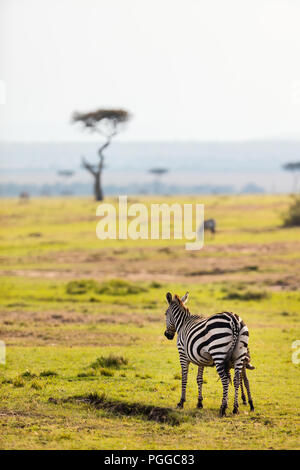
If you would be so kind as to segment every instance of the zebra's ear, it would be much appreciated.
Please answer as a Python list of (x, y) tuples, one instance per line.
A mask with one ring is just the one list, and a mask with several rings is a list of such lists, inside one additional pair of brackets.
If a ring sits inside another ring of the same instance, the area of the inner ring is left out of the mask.
[(166, 295), (167, 302), (170, 304), (172, 300), (172, 295), (169, 291)]
[(187, 293), (181, 298), (182, 303), (185, 304), (187, 301), (189, 296), (189, 292), (185, 292)]

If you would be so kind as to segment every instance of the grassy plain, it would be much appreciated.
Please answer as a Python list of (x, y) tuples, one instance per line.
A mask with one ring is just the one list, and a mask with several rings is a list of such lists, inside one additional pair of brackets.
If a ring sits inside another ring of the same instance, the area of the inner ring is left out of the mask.
[[(99, 240), (96, 236), (96, 203), (88, 198), (41, 198), (22, 203), (14, 199), (1, 201), (0, 338), (6, 345), (6, 365), (0, 365), (0, 449), (300, 449), (300, 365), (292, 363), (292, 343), (300, 338), (300, 228), (281, 228), (281, 216), (289, 204), (289, 196), (224, 196), (167, 198), (132, 198), (127, 202), (205, 203), (205, 216), (217, 219), (218, 230), (215, 237), (206, 236), (202, 251), (186, 251), (181, 240)], [(180, 369), (175, 341), (169, 342), (163, 336), (166, 291), (183, 295), (188, 289), (190, 293), (189, 309), (193, 313), (210, 314), (224, 310), (234, 311), (243, 317), (249, 328), (252, 362), (257, 368), (249, 374), (255, 408), (253, 413), (240, 403), (240, 415), (232, 415), (233, 392), (230, 388), (230, 407), (224, 420), (217, 417), (222, 393), (215, 369), (206, 369), (204, 377), (204, 410), (197, 410), (196, 368), (191, 366), (185, 409), (178, 411), (175, 407), (180, 395)], [(106, 360), (112, 355), (121, 358), (120, 364)]]

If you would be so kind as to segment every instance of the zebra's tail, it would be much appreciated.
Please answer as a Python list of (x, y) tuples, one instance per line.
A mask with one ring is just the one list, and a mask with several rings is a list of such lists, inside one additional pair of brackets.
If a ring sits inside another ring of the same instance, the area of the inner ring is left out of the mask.
[(229, 379), (230, 383), (232, 383), (230, 372), (232, 356), (232, 354), (238, 341), (240, 330), (237, 322), (233, 320), (231, 324), (232, 328), (233, 336), (232, 342), (228, 351), (224, 359), (223, 365), (224, 371)]

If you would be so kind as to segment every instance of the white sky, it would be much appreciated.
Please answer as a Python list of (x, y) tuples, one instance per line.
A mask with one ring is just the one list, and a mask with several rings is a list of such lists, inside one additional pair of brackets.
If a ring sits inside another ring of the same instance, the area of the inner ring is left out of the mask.
[(100, 107), (126, 107), (134, 116), (121, 136), (121, 140), (234, 140), (277, 137), (300, 137), (300, 1), (296, 0), (48, 0), (0, 0), (0, 101), (6, 89), (6, 102), (0, 106), (0, 140), (90, 140), (91, 136), (70, 125), (70, 116), (74, 110), (87, 111)]

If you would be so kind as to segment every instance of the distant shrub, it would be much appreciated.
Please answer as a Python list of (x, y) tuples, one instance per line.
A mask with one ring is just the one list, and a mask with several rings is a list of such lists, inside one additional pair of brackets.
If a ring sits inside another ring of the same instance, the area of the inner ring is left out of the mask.
[(114, 295), (118, 296), (119, 295), (123, 295), (136, 294), (142, 292), (146, 292), (147, 289), (134, 283), (129, 282), (121, 279), (111, 279), (100, 284), (98, 289), (98, 293), (103, 294)]
[(128, 360), (122, 356), (118, 356), (110, 354), (110, 355), (106, 357), (102, 356), (97, 358), (90, 366), (94, 369), (101, 368), (112, 368), (119, 369), (120, 367), (128, 364)]
[(255, 301), (262, 300), (268, 297), (270, 295), (265, 291), (257, 291), (251, 290), (241, 291), (235, 290), (237, 291), (232, 291), (227, 293), (224, 298), (224, 299), (228, 300), (232, 300), (249, 301), (253, 300)]
[(300, 226), (300, 196), (293, 196), (293, 201), (289, 207), (287, 212), (283, 217), (283, 226), (286, 227)]
[(280, 313), (282, 314), (280, 315), (284, 316), (288, 316), (292, 315), (288, 312), (284, 311)]
[(146, 304), (145, 305), (146, 308), (149, 309), (156, 309), (157, 307), (157, 301), (153, 300), (155, 301), (151, 301)]
[(36, 374), (32, 373), (28, 370), (25, 371), (25, 372), (21, 374), (21, 377), (27, 379), (32, 379), (36, 377)]
[[(76, 280), (68, 282), (66, 286), (66, 293), (73, 295), (80, 295), (92, 292), (96, 294), (105, 294), (114, 296), (135, 294), (147, 291), (147, 289), (135, 283), (131, 283), (127, 281), (120, 279), (113, 279), (102, 282), (101, 285), (94, 280)], [(97, 301), (97, 300), (93, 295), (90, 299), (91, 303)]]
[(137, 378), (144, 379), (148, 379), (152, 377), (148, 374), (140, 375), (142, 374), (136, 373), (135, 376)]
[(78, 373), (77, 376), (78, 378), (91, 377), (96, 375), (96, 371), (94, 369), (90, 369), (84, 372)]
[(42, 377), (51, 377), (59, 375), (54, 371), (48, 370), (45, 371), (42, 371), (39, 376)]
[(12, 384), (13, 382), (13, 380), (12, 379), (4, 378), (1, 380), (2, 385), (3, 384)]
[(149, 379), (152, 378), (151, 375), (147, 374), (144, 374), (141, 378), (145, 379)]
[(20, 376), (16, 377), (12, 382), (13, 386), (18, 388), (23, 387), (25, 386), (25, 382), (23, 378)]
[(99, 287), (97, 282), (93, 280), (77, 280), (79, 281), (74, 280), (76, 281), (71, 281), (67, 283), (66, 290), (67, 293), (73, 295), (77, 295), (84, 294), (91, 291), (96, 291)]
[(87, 400), (91, 403), (98, 402), (100, 403), (105, 401), (107, 398), (105, 393), (103, 391), (100, 395), (96, 392), (92, 392), (94, 393), (91, 393), (86, 396)]
[(114, 374), (114, 372), (106, 368), (101, 368), (100, 370), (100, 374), (104, 376), (113, 376)]
[(158, 288), (162, 287), (162, 284), (156, 281), (152, 281), (150, 284), (150, 288)]
[(250, 266), (246, 266), (242, 269), (245, 271), (258, 271), (259, 269), (260, 268), (256, 265), (248, 265)]

